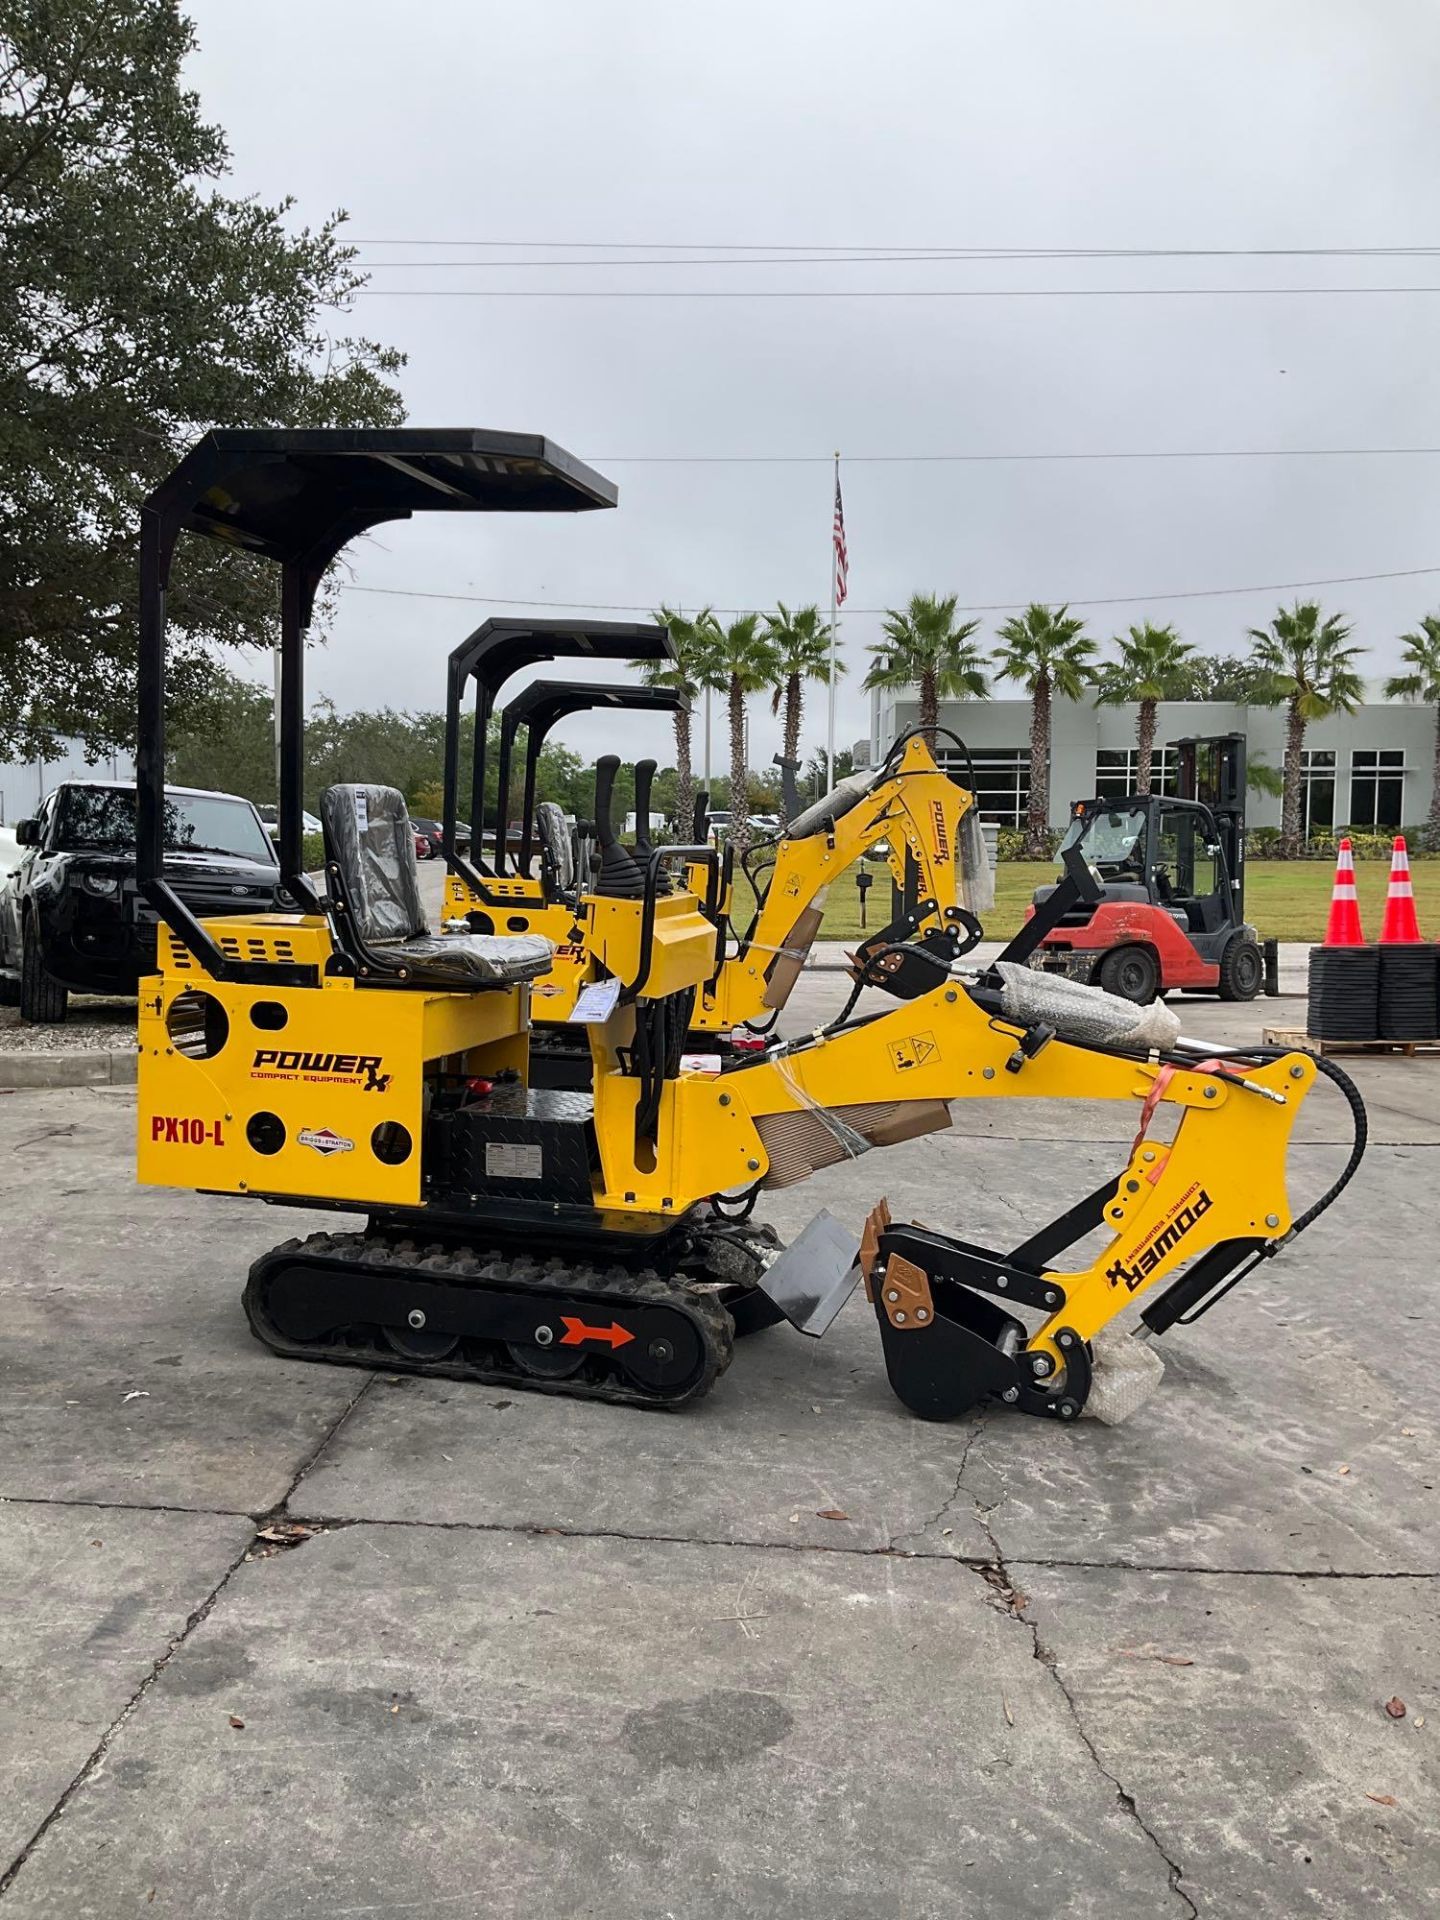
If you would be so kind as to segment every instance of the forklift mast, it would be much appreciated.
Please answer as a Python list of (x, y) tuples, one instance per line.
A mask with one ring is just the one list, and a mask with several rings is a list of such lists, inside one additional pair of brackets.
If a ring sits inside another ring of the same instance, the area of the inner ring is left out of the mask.
[(1246, 783), (1246, 735), (1231, 733), (1214, 736), (1187, 737), (1172, 743), (1177, 760), (1177, 798), (1207, 806), (1215, 819), (1226, 867), (1231, 878), (1236, 918), (1244, 919), (1244, 854)]

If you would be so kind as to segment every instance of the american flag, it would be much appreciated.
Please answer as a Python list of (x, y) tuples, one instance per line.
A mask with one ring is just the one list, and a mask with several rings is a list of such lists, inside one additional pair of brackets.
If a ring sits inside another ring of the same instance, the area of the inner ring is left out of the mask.
[(842, 495), (837, 461), (833, 530), (834, 564), (834, 596), (837, 607), (843, 605), (847, 597), (848, 579), (848, 561)]

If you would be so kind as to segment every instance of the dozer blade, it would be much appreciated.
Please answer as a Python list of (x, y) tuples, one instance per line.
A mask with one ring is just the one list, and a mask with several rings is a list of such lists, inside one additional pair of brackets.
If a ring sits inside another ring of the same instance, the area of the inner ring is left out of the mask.
[(824, 1334), (860, 1281), (859, 1242), (823, 1208), (765, 1272), (759, 1288), (800, 1332), (817, 1338)]

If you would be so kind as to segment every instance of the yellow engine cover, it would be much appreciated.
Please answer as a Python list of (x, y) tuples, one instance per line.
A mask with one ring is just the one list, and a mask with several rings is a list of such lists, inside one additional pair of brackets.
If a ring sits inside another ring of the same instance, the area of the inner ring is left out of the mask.
[(423, 1201), (422, 1158), (426, 1063), (452, 1056), (463, 1073), (525, 1066), (529, 992), (523, 986), (472, 993), (356, 987), (353, 981), (323, 974), (333, 948), (323, 919), (270, 915), (208, 922), (207, 931), (232, 958), (316, 966), (316, 987), (280, 987), (218, 982), (161, 926), (158, 957), (161, 971), (140, 984), (138, 1174), (141, 1183), (225, 1192), (252, 1192), (385, 1206), (417, 1206)]

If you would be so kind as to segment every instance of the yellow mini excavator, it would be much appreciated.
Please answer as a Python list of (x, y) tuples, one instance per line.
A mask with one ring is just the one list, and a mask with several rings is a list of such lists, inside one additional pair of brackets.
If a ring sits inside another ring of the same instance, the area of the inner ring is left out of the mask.
[[(582, 846), (593, 843), (608, 892), (642, 896), (653, 849), (647, 836), (654, 760), (636, 764), (637, 839), (633, 850), (620, 846), (609, 816), (618, 756), (603, 756), (597, 767), (596, 817), (588, 833), (573, 833), (553, 803), (536, 803), (538, 756), (551, 726), (568, 714), (597, 707), (674, 711), (680, 696), (664, 688), (620, 688), (604, 683), (533, 682), (500, 710), (497, 764), (498, 815), (488, 859), (483, 826), (462, 854), (458, 834), (461, 711), (470, 682), (475, 689), (470, 807), (474, 822), (484, 821), (488, 730), (504, 681), (540, 662), (562, 658), (661, 661), (673, 656), (665, 628), (624, 623), (490, 619), (453, 650), (448, 669), (443, 836), (448, 866), (444, 918), (473, 932), (545, 936), (555, 949), (549, 974), (533, 988), (531, 1083), (582, 1090), (590, 1087), (591, 1051), (573, 1016), (577, 997), (594, 972), (578, 905), (591, 880)], [(900, 918), (862, 944), (856, 956), (857, 980), (872, 972), (932, 982), (979, 940), (982, 929), (960, 884), (964, 873), (989, 875), (977, 843), (967, 870), (957, 859), (961, 834), (975, 825), (956, 785), (939, 771), (924, 740), (913, 734), (896, 743), (882, 771), (852, 777), (802, 812), (759, 850), (746, 871), (757, 903), (750, 925), (736, 935), (731, 925), (733, 847), (722, 853), (718, 903), (705, 875), (706, 808), (698, 805), (692, 838), (697, 847), (683, 875), (716, 927), (714, 968), (697, 992), (690, 1016), (692, 1044), (730, 1055), (736, 1033), (742, 1048), (771, 1027), (785, 1004), (820, 928), (827, 889), (871, 850), (882, 850), (898, 885)], [(508, 844), (512, 764), (520, 727), (527, 729), (518, 850)]]
[[(996, 964), (969, 970), (938, 941), (968, 941), (963, 921), (897, 928), (859, 967), (892, 1004), (697, 1070), (684, 1062), (698, 1002), (715, 979), (721, 856), (700, 844), (653, 848), (639, 860), (615, 841), (601, 767), (598, 870), (575, 893), (592, 1082), (585, 1092), (533, 1084), (530, 993), (552, 966), (552, 943), (527, 931), (428, 930), (420, 904), (412, 836), (402, 796), (382, 786), (333, 786), (321, 800), (327, 869), (323, 892), (301, 870), (303, 639), (318, 581), (345, 543), (364, 529), (420, 511), (581, 511), (615, 504), (610, 485), (541, 437), (460, 430), (250, 430), (207, 435), (147, 501), (142, 516), (138, 875), (157, 922), (156, 972), (141, 985), (138, 1167), (142, 1181), (353, 1214), (353, 1227), (283, 1244), (254, 1264), (244, 1296), (251, 1327), (277, 1354), (478, 1380), (649, 1406), (676, 1406), (701, 1396), (730, 1361), (734, 1334), (775, 1310), (817, 1335), (863, 1280), (895, 1393), (920, 1416), (946, 1419), (987, 1397), (1063, 1423), (1086, 1405), (1100, 1335), (1134, 1301), (1149, 1332), (1194, 1319), (1331, 1204), (1364, 1151), (1364, 1107), (1334, 1063), (1272, 1048), (1227, 1052), (1185, 1044), (1173, 1015), (1032, 972), (1024, 962), (1049, 925), (1095, 888), (1081, 858)], [(172, 890), (163, 869), (165, 587), (177, 540), (188, 530), (276, 561), (281, 568), (280, 868), (294, 911), (200, 922)], [(823, 1166), (944, 1127), (957, 1098), (1116, 1100), (1135, 1120), (1135, 1142), (1111, 1178), (1017, 1247), (999, 1251), (893, 1219), (879, 1200), (858, 1243), (822, 1214), (786, 1249), (746, 1217), (757, 1195)], [(792, 839), (801, 889), (880, 819), (909, 836), (938, 896), (952, 897), (957, 832), (973, 802), (909, 741)], [(1329, 1192), (1296, 1217), (1286, 1192), (1286, 1149), (1299, 1107), (1322, 1073), (1350, 1100), (1356, 1141)]]

